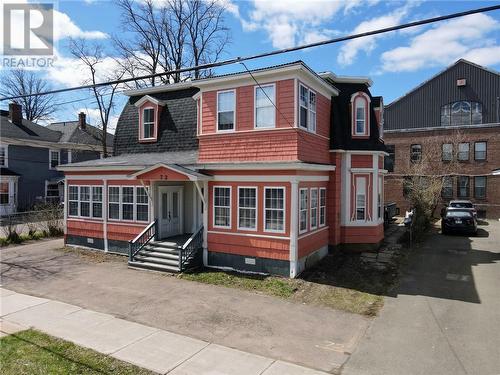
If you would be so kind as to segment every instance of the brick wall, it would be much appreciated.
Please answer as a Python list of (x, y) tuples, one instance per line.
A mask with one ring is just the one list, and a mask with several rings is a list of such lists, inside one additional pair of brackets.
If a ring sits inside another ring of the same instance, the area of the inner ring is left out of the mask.
[[(487, 218), (500, 218), (500, 176), (489, 176), (493, 169), (500, 167), (500, 138), (498, 134), (500, 126), (497, 127), (489, 128), (461, 129), (461, 141), (470, 142), (469, 151), (469, 160), (459, 163), (459, 173), (470, 176), (470, 200), (476, 204), (478, 210), (485, 210)], [(405, 166), (409, 164), (410, 154), (410, 146), (415, 143), (424, 145), (431, 140), (437, 144), (448, 143), (456, 137), (455, 132), (450, 130), (434, 130), (431, 131), (395, 133), (385, 132), (385, 145), (395, 145), (395, 156), (394, 173), (389, 173), (385, 180), (385, 201), (390, 202), (394, 201), (400, 209), (402, 214), (409, 208), (409, 203), (403, 196), (402, 177), (396, 175), (404, 172)], [(485, 199), (475, 199), (474, 194), (474, 183), (473, 176), (487, 176), (487, 190)], [(487, 157), (485, 161), (474, 161), (474, 143), (478, 141), (487, 141)], [(457, 199), (457, 182), (455, 178), (453, 186), (453, 199)], [(444, 162), (436, 160), (436, 170)], [(459, 145), (454, 145), (455, 152)], [(423, 147), (422, 154), (426, 153)], [(450, 199), (446, 198), (446, 202)]]

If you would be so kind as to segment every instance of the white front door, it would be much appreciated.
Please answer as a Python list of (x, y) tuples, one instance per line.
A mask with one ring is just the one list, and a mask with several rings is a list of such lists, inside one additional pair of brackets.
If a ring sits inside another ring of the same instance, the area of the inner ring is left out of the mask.
[(160, 236), (161, 239), (181, 234), (183, 230), (182, 226), (183, 214), (182, 210), (183, 206), (182, 202), (183, 196), (183, 187), (175, 186), (160, 186), (158, 190), (159, 212), (159, 216), (158, 221)]

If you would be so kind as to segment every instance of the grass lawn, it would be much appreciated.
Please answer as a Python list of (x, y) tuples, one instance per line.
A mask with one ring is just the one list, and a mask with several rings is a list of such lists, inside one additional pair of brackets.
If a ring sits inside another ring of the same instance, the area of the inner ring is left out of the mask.
[(182, 279), (217, 285), (242, 289), (279, 297), (292, 301), (328, 307), (368, 316), (375, 316), (383, 305), (383, 295), (387, 294), (396, 281), (397, 272), (393, 270), (379, 271), (363, 268), (358, 255), (337, 253), (326, 257), (315, 267), (306, 271), (296, 279), (290, 279), (272, 276), (249, 275), (227, 272), (206, 270), (178, 275)]
[(153, 374), (155, 373), (96, 352), (92, 350), (83, 348), (71, 343), (45, 334), (35, 330), (31, 329), (0, 338), (0, 366), (2, 375), (41, 374), (39, 375), (54, 374)]

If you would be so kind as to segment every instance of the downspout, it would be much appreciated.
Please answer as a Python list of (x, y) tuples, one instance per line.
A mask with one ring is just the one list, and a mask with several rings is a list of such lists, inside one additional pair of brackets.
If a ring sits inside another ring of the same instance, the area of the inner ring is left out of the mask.
[[(65, 176), (64, 181), (64, 195), (63, 200), (64, 198), (64, 203), (63, 208), (64, 206), (64, 245), (66, 245), (67, 237), (67, 219), (68, 211), (67, 213), (68, 207), (68, 192), (67, 179)], [(17, 196), (17, 191), (16, 193), (16, 198)]]
[(298, 180), (291, 180), (291, 207), (290, 234), (290, 244), (289, 248), (290, 256), (290, 277), (293, 278), (297, 277), (298, 273), (298, 233)]

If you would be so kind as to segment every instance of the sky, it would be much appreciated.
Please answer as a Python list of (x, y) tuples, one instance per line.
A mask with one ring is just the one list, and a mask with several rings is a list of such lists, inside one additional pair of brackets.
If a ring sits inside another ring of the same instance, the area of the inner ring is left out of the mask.
[[(427, 25), (276, 56), (247, 62), (248, 68), (257, 68), (301, 59), (315, 71), (330, 71), (338, 75), (369, 76), (373, 81), (372, 94), (383, 96), (386, 104), (403, 95), (422, 82), (462, 58), (500, 71), (500, 10)], [(476, 1), (400, 1), (358, 0), (336, 1), (294, 0), (248, 1), (220, 0), (227, 9), (225, 20), (230, 32), (230, 42), (226, 47), (223, 58), (249, 55), (318, 41), (349, 34), (363, 32), (450, 13), (498, 4), (498, 2)], [(117, 56), (110, 37), (124, 32), (120, 19), (120, 12), (112, 0), (98, 0), (70, 1), (62, 0), (54, 3), (57, 10), (55, 16), (56, 62), (52, 69), (38, 71), (40, 75), (49, 80), (53, 89), (80, 85), (86, 78), (68, 50), (69, 37), (98, 41), (105, 45), (107, 58), (103, 69), (113, 70), (112, 57)], [(82, 100), (77, 102), (61, 105), (54, 115), (54, 121), (76, 121), (78, 111), (85, 111), (92, 125), (98, 122), (97, 112), (93, 100)], [(56, 101), (63, 102), (89, 98), (92, 93), (84, 90), (57, 96)], [(126, 100), (125, 95), (119, 94), (111, 121), (115, 124)], [(218, 69), (216, 73), (241, 71), (243, 67), (239, 64)], [(3, 2), (25, 2), (28, 0), (4, 0)], [(6, 103), (1, 102), (0, 106), (5, 109)]]

